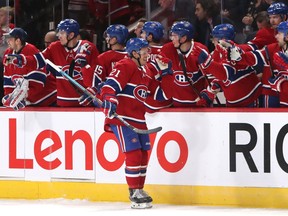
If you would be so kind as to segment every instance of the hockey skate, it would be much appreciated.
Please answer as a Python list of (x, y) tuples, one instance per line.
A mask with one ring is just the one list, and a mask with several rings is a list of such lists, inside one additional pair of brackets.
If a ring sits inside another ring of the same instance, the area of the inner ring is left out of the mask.
[(142, 189), (129, 189), (130, 196), (129, 197), (129, 198), (131, 202), (131, 208), (134, 209), (143, 209), (152, 208), (152, 203), (153, 199)]

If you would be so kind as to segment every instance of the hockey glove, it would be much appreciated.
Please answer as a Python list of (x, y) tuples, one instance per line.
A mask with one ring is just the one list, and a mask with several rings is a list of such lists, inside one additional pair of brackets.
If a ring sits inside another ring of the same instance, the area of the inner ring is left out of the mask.
[(28, 95), (29, 85), (29, 81), (22, 76), (18, 75), (14, 75), (12, 78), (13, 83), (15, 84), (15, 87), (12, 93), (9, 94), (2, 98), (6, 100), (2, 102), (4, 106), (11, 107), (16, 110), (18, 110), (26, 106), (25, 99), (26, 99)]
[(12, 64), (18, 67), (19, 68), (23, 68), (27, 63), (26, 57), (22, 54), (8, 54), (4, 56), (3, 63), (5, 66), (9, 66), (7, 65)]
[(76, 62), (81, 68), (85, 67), (88, 63), (87, 62), (87, 56), (91, 53), (89, 49), (90, 47), (89, 43), (86, 43), (80, 46), (74, 59), (75, 60), (75, 64)]
[(102, 105), (103, 111), (105, 115), (105, 117), (110, 118), (108, 119), (113, 119), (114, 117), (114, 113), (116, 112), (117, 104), (118, 106), (118, 101), (115, 95), (106, 95), (102, 98), (104, 98)]
[(20, 101), (16, 103), (11, 104), (11, 94), (7, 94), (9, 95), (5, 95), (2, 99), (2, 102), (3, 106), (8, 107), (10, 107), (14, 109), (14, 110), (18, 110), (25, 107), (26, 105), (26, 104), (25, 100)]
[(206, 89), (205, 89), (201, 91), (200, 95), (201, 97), (199, 101), (197, 101), (196, 105), (202, 107), (210, 107), (213, 102), (215, 98), (215, 94), (210, 91)]
[(169, 59), (160, 55), (159, 55), (155, 58), (156, 64), (156, 66), (159, 71), (161, 71), (161, 76), (164, 76), (169, 74), (171, 75), (173, 74), (172, 65), (172, 61)]
[(221, 86), (217, 83), (212, 81), (211, 84), (211, 88), (210, 88), (212, 93), (216, 94), (221, 91)]
[(217, 52), (219, 53), (221, 60), (226, 60), (230, 59), (228, 57), (228, 50), (224, 47), (222, 46), (218, 43), (215, 48), (214, 53)]
[(278, 73), (277, 76), (269, 78), (268, 82), (269, 82), (270, 85), (272, 90), (279, 92), (281, 91), (281, 84), (286, 81), (288, 81), (288, 72), (284, 71), (282, 73), (282, 71)]
[(278, 52), (276, 52), (273, 56), (274, 63), (281, 68), (287, 70), (288, 68), (288, 58), (287, 54), (280, 51)]
[(87, 54), (83, 53), (78, 53), (77, 55), (76, 53), (75, 59), (75, 63), (76, 63), (82, 68), (86, 66), (87, 64), (87, 59), (86, 61)]
[(243, 58), (241, 56), (243, 52), (242, 49), (236, 46), (231, 46), (233, 47), (229, 47), (228, 50), (228, 60), (233, 61), (239, 61)]
[[(80, 105), (83, 106), (87, 106), (91, 104), (92, 101), (93, 103), (93, 100), (88, 94), (84, 93), (78, 100)], [(89, 87), (85, 89), (93, 95), (96, 96), (97, 92), (97, 89), (94, 87)], [(93, 104), (96, 105), (98, 108), (98, 105), (97, 104)]]
[(205, 50), (197, 46), (195, 46), (192, 51), (194, 56), (198, 57), (198, 65), (199, 63), (201, 67), (206, 68), (208, 67), (212, 60), (211, 55)]

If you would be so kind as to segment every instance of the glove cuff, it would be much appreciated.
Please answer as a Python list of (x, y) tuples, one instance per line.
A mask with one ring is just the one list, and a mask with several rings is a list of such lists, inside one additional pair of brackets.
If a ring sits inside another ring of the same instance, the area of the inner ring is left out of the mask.
[(110, 102), (118, 105), (119, 103), (115, 95), (110, 94), (106, 94), (103, 96), (103, 100), (105, 100), (110, 101)]

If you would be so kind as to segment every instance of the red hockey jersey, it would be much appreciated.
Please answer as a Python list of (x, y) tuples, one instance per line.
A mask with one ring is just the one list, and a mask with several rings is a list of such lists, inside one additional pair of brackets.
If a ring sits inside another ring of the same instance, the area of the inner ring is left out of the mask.
[[(36, 56), (36, 58), (32, 57), (27, 58), (27, 63), (28, 67), (37, 68), (41, 63), (44, 59), (48, 59), (58, 66), (60, 66), (64, 72), (69, 74), (80, 84), (85, 87), (92, 86), (93, 76), (93, 70), (97, 63), (97, 57), (99, 53), (95, 45), (88, 41), (80, 39), (76, 47), (72, 49), (68, 49), (61, 44), (59, 40), (51, 44), (41, 53), (42, 57)], [(57, 97), (57, 105), (65, 107), (70, 106), (80, 106), (78, 100), (83, 93), (78, 91), (70, 82), (59, 73), (54, 71), (56, 75)], [(87, 62), (90, 67), (85, 67), (81, 68), (79, 65), (75, 64), (74, 69), (70, 73), (69, 70), (76, 55), (76, 54), (80, 52), (82, 46), (86, 46), (87, 44), (89, 45), (86, 52), (88, 53), (86, 58)]]
[[(145, 101), (145, 104), (147, 109), (146, 111), (150, 113), (152, 113), (159, 110), (164, 108), (171, 107), (173, 102), (172, 98), (170, 98), (166, 100), (160, 101), (153, 97), (153, 95), (148, 95)], [(158, 70), (155, 65), (156, 64), (155, 59), (157, 55), (161, 52), (162, 46), (158, 46), (160, 45), (156, 46), (150, 46), (150, 53), (148, 57), (148, 66), (154, 75), (155, 79), (158, 79), (160, 75)]]
[[(119, 102), (119, 104), (116, 111), (119, 116), (123, 118), (135, 127), (142, 129), (147, 129), (146, 121), (145, 118), (146, 108), (144, 104), (148, 94), (157, 95), (157, 99), (162, 99), (165, 97), (163, 95), (165, 90), (170, 87), (173, 81), (173, 77), (171, 75), (167, 75), (163, 77), (161, 83), (157, 82), (153, 77), (153, 75), (147, 66), (138, 67), (133, 60), (129, 58), (126, 58), (121, 60), (117, 63), (104, 84), (101, 91), (101, 95), (102, 97), (108, 94), (112, 95), (116, 95)], [(115, 118), (111, 119), (106, 118), (105, 123), (105, 130), (110, 132), (109, 124), (123, 125), (124, 124)], [(159, 88), (159, 84), (163, 85), (163, 90)]]
[[(3, 85), (4, 89), (4, 96), (10, 93), (15, 89), (15, 85), (12, 81), (12, 75), (21, 75), (29, 81), (29, 87), (27, 100), (29, 105), (40, 106), (45, 107), (54, 104), (56, 101), (56, 80), (54, 76), (50, 72), (46, 72), (45, 68), (33, 70), (31, 70), (27, 67), (19, 68), (12, 64), (7, 65), (9, 66), (4, 66), (4, 81)], [(26, 56), (30, 56), (39, 52), (39, 51), (33, 44), (26, 43), (21, 52), (16, 54), (22, 54)], [(8, 48), (4, 55), (9, 54), (15, 54), (12, 49)]]
[(101, 82), (104, 82), (109, 75), (113, 68), (116, 63), (126, 57), (127, 57), (127, 52), (125, 51), (119, 51), (109, 50), (103, 53), (98, 56), (98, 63), (96, 66), (94, 73), (93, 82), (93, 86), (97, 87)]
[[(195, 56), (192, 52), (194, 46), (204, 49), (208, 52), (208, 49), (203, 44), (196, 42), (192, 42), (192, 45), (189, 51), (183, 56), (186, 67), (188, 80), (183, 71), (179, 58), (177, 51), (174, 46), (172, 42), (170, 42), (162, 46), (161, 56), (162, 55), (172, 60), (172, 66), (174, 79), (174, 83), (170, 86), (171, 92), (167, 95), (172, 95), (173, 101), (173, 107), (195, 107), (196, 103), (199, 99), (199, 94), (207, 85), (205, 78), (201, 71), (199, 70), (198, 63), (198, 56)], [(189, 80), (193, 83), (193, 89), (190, 84)]]

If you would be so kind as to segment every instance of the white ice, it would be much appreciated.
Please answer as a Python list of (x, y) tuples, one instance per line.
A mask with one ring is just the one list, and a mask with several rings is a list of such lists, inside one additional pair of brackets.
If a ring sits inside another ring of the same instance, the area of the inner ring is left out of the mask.
[(255, 216), (288, 215), (288, 209), (249, 208), (215, 207), (193, 206), (174, 205), (154, 204), (153, 208), (141, 210), (137, 209), (131, 209), (128, 202), (127, 203), (109, 202), (92, 202), (85, 200), (70, 200), (60, 198), (62, 199), (29, 200), (0, 200), (1, 215), (34, 216), (41, 216), (45, 215), (56, 216), (101, 216), (110, 215), (119, 216), (123, 215), (127, 216), (131, 215), (138, 216), (146, 215), (144, 216), (160, 215), (164, 216), (169, 214), (175, 216), (199, 216), (203, 215), (224, 216)]

